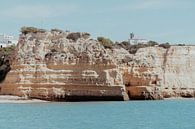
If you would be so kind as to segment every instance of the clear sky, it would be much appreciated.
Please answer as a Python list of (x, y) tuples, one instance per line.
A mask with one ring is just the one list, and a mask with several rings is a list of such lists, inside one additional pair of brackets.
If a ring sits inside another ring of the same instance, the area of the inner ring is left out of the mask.
[(94, 38), (98, 36), (104, 36), (110, 38), (115, 41), (127, 40), (130, 32), (133, 32), (140, 37), (161, 42), (182, 43), (188, 43), (195, 44), (195, 0), (0, 0), (0, 33), (12, 34), (18, 37), (21, 26), (33, 26), (48, 29), (55, 28), (59, 28), (64, 30), (89, 32)]

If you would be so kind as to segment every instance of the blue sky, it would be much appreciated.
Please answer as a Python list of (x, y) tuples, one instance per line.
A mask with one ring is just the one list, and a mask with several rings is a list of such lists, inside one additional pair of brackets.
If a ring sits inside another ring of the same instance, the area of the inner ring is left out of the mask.
[(160, 42), (183, 43), (188, 43), (195, 44), (195, 0), (1, 0), (0, 7), (0, 33), (12, 34), (18, 37), (21, 26), (33, 26), (41, 28), (49, 29), (54, 28), (59, 28), (64, 30), (77, 31), (82, 31), (91, 33), (92, 37), (103, 36), (110, 38), (115, 41), (127, 40), (130, 32), (133, 32), (140, 37)]

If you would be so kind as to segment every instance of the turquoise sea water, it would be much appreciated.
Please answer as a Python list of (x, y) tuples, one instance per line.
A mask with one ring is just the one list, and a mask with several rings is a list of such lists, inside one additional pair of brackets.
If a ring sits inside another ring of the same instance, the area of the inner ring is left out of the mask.
[(116, 102), (94, 102), (72, 103), (45, 103), (23, 104), (0, 104), (0, 129), (195, 129), (195, 100), (169, 100), (167, 101), (138, 101)]

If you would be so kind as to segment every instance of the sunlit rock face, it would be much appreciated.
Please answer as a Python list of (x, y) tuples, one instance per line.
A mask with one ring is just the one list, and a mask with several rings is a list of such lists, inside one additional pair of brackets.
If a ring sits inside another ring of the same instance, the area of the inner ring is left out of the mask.
[(50, 31), (52, 32), (20, 34), (20, 37), (16, 52), (16, 59), (12, 66), (12, 70), (8, 74), (5, 81), (1, 85), (2, 88), (1, 91), (2, 94), (12, 94), (22, 96), (52, 100), (67, 101), (86, 100), (122, 100), (125, 93), (125, 88), (123, 84), (123, 79), (121, 73), (117, 68), (115, 61), (113, 59), (99, 42), (88, 37), (91, 36), (87, 33), (74, 33), (66, 32)]
[(144, 90), (139, 91), (140, 87), (142, 90), (145, 85), (147, 90), (148, 87), (152, 91), (151, 93), (158, 96), (160, 95), (163, 97), (194, 97), (195, 79), (195, 74), (194, 76), (195, 70), (195, 46), (171, 46), (170, 48), (166, 49), (159, 47), (152, 47), (142, 48), (138, 50), (136, 54), (132, 56), (132, 60), (126, 63), (128, 65), (123, 66), (123, 70), (124, 74), (123, 75), (124, 83), (127, 87), (128, 90), (132, 91), (133, 96), (141, 96), (141, 92)]
[(167, 53), (167, 57), (165, 61), (166, 62), (164, 68), (164, 82), (162, 82), (166, 92), (166, 90), (170, 91), (169, 94), (170, 95), (187, 97), (191, 97), (195, 95), (195, 52), (195, 46), (172, 46)]
[(79, 101), (102, 100), (127, 100), (128, 98), (133, 99), (160, 99), (164, 97), (194, 97), (195, 79), (195, 46), (172, 46), (166, 49), (158, 46), (140, 48), (135, 54), (131, 54), (125, 49), (120, 47), (116, 47), (105, 49), (100, 42), (90, 39), (90, 35), (87, 33), (76, 33), (57, 31), (47, 31), (45, 32), (31, 33), (21, 34), (17, 47), (15, 58), (11, 66), (11, 70), (7, 75), (5, 80), (0, 84), (1, 88), (1, 94), (8, 94), (41, 99), (60, 101)]

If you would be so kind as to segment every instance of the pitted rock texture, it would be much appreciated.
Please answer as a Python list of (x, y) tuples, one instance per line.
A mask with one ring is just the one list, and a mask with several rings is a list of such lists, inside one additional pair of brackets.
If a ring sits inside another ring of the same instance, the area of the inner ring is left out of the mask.
[[(164, 97), (194, 97), (195, 92), (195, 74), (194, 76), (195, 70), (195, 46), (171, 46), (170, 48), (166, 49), (159, 47), (152, 47), (142, 48), (138, 50), (136, 54), (132, 56), (132, 61), (127, 62), (127, 65), (123, 67), (125, 73), (123, 75), (124, 83), (129, 87), (133, 86), (137, 86), (138, 89), (140, 86), (155, 87), (152, 93), (153, 94), (159, 93)], [(137, 93), (140, 94), (142, 93)]]
[(33, 33), (21, 34), (17, 47), (16, 54), (16, 59), (12, 65), (12, 70), (8, 74), (5, 81), (1, 85), (1, 94), (11, 94), (28, 97), (45, 99), (52, 100), (65, 100), (69, 99), (90, 100), (113, 100), (122, 100), (125, 93), (125, 87), (123, 84), (123, 79), (121, 73), (118, 69), (116, 64), (112, 57), (102, 45), (97, 41), (89, 38), (89, 33), (75, 33), (65, 32), (49, 31), (42, 33)]
[(166, 49), (158, 46), (141, 48), (134, 54), (130, 54), (126, 49), (120, 47), (107, 49), (96, 40), (90, 39), (90, 35), (87, 33), (74, 33), (58, 31), (46, 31), (44, 32), (21, 34), (16, 51), (15, 59), (11, 66), (11, 70), (7, 75), (5, 80), (0, 84), (1, 88), (1, 94), (7, 94), (23, 96), (27, 98), (37, 98), (41, 99), (62, 101), (105, 100), (122, 100), (130, 98), (131, 99), (158, 99), (164, 97), (194, 97), (195, 79), (195, 46), (172, 46)]

